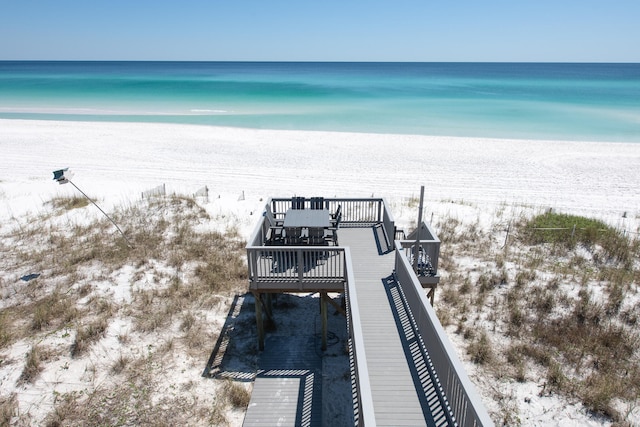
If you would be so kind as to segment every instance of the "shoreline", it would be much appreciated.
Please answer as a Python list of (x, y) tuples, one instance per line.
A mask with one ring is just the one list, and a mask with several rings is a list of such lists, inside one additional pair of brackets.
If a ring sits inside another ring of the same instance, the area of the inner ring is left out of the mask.
[[(640, 144), (640, 138), (602, 139), (593, 138), (585, 139), (578, 136), (566, 139), (560, 138), (536, 137), (459, 135), (451, 134), (428, 134), (411, 132), (379, 131), (371, 131), (351, 129), (293, 129), (284, 127), (280, 128), (255, 127), (236, 125), (228, 125), (194, 121), (172, 121), (144, 120), (145, 117), (173, 117), (194, 118), (207, 116), (207, 114), (172, 112), (157, 112), (144, 110), (138, 112), (130, 111), (119, 113), (102, 112), (94, 114), (87, 114), (83, 113), (71, 114), (67, 117), (68, 113), (33, 113), (33, 117), (27, 117), (31, 114), (27, 111), (14, 113), (16, 117), (11, 117), (12, 112), (0, 114), (0, 121), (21, 122), (53, 122), (76, 123), (111, 124), (187, 126), (223, 129), (234, 129), (250, 131), (298, 132), (311, 133), (331, 133), (363, 135), (389, 135), (413, 137), (442, 138), (473, 139), (497, 141), (522, 141), (559, 142), (592, 143), (623, 144)], [(217, 113), (224, 115), (231, 111), (221, 110)], [(122, 118), (136, 118), (131, 120), (121, 119)], [(19, 117), (22, 113), (26, 117)], [(52, 118), (45, 118), (48, 114)]]
[(213, 195), (287, 196), (296, 194), (355, 197), (383, 197), (396, 200), (417, 197), (421, 184), (425, 186), (427, 204), (456, 201), (484, 206), (511, 204), (566, 211), (613, 222), (624, 215), (637, 226), (640, 210), (637, 189), (640, 185), (640, 143), (553, 141), (311, 131), (270, 130), (175, 124), (112, 122), (85, 122), (10, 120), (0, 119), (0, 147), (5, 155), (0, 167), (0, 189), (4, 199), (38, 194), (41, 200), (60, 194), (63, 188), (52, 183), (52, 170), (68, 167), (76, 172), (75, 182), (90, 193), (105, 199), (125, 200), (157, 185), (166, 184), (168, 189), (189, 194), (206, 185)]

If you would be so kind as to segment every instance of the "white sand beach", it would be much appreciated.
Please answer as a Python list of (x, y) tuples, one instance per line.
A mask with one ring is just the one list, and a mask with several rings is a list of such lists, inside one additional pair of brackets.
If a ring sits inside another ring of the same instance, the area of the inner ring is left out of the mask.
[[(209, 191), (208, 211), (219, 213), (235, 223), (243, 237), (247, 239), (266, 200), (270, 196), (383, 197), (389, 202), (399, 226), (408, 230), (416, 220), (417, 210), (408, 208), (406, 201), (419, 196), (420, 186), (425, 185), (426, 218), (453, 215), (471, 221), (489, 219), (498, 209), (507, 209), (514, 217), (520, 212), (538, 212), (552, 208), (556, 211), (595, 218), (631, 233), (638, 233), (640, 224), (640, 144), (628, 143), (506, 140), (398, 135), (261, 130), (163, 124), (112, 123), (0, 120), (0, 234), (4, 235), (23, 218), (46, 211), (45, 202), (56, 196), (77, 195), (77, 190), (69, 185), (60, 186), (52, 180), (54, 170), (68, 167), (75, 172), (74, 183), (107, 210), (139, 200), (142, 192), (164, 184), (168, 193), (192, 194), (207, 185)], [(522, 425), (607, 425), (605, 421), (589, 418), (579, 404), (549, 397), (520, 410)], [(57, 376), (55, 383), (38, 383), (38, 388), (15, 384), (17, 367), (4, 367), (0, 361), (0, 386), (3, 396), (15, 391), (23, 411), (32, 408), (33, 420), (40, 421), (51, 407), (51, 398), (41, 398), (46, 404), (40, 412), (32, 406), (38, 393), (48, 396), (64, 381), (64, 373)], [(26, 272), (0, 271), (0, 284), (7, 285)], [(526, 384), (512, 392), (523, 399), (536, 387)], [(484, 399), (497, 386), (478, 387)], [(12, 347), (15, 354), (25, 353), (25, 343)], [(470, 376), (477, 380), (474, 369), (461, 353), (460, 358), (470, 366)], [(240, 426), (242, 419), (239, 414), (232, 424)], [(461, 337), (451, 340), (462, 349)], [(223, 230), (229, 223), (218, 225)]]
[[(394, 200), (418, 195), (420, 186), (424, 184), (427, 202), (463, 201), (485, 206), (520, 204), (592, 216), (635, 231), (640, 207), (640, 145), (632, 143), (611, 143), (503, 140), (393, 135), (257, 130), (161, 124), (96, 123), (0, 120), (0, 184), (4, 195), (1, 209), (18, 213), (62, 192), (74, 190), (52, 185), (52, 171), (69, 166), (76, 172), (75, 184), (109, 204), (117, 204), (147, 189), (165, 183), (169, 191), (192, 193), (202, 186), (208, 186), (212, 194), (236, 196), (244, 191), (248, 201), (259, 197), (319, 194), (329, 196), (379, 196)], [(622, 216), (626, 211), (629, 224), (622, 224)]]

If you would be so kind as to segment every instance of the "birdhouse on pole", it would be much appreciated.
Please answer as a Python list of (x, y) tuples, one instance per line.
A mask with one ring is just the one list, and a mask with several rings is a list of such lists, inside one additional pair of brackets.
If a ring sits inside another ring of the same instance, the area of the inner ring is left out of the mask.
[(59, 170), (53, 172), (54, 176), (53, 179), (59, 183), (60, 184), (65, 184), (69, 182), (69, 181), (73, 176), (73, 172), (68, 169), (70, 168), (67, 168)]

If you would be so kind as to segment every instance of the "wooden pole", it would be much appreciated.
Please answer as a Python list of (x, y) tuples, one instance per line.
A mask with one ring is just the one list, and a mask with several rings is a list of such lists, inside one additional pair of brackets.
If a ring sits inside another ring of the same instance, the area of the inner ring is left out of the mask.
[(414, 247), (414, 258), (413, 267), (415, 272), (417, 273), (418, 269), (419, 248), (420, 242), (421, 227), (422, 221), (422, 216), (424, 197), (424, 186), (421, 186), (420, 199), (419, 211), (418, 216), (418, 222), (416, 239), (416, 243)]
[(255, 300), (255, 305), (256, 321), (258, 337), (258, 347), (260, 351), (264, 350), (264, 324), (262, 312), (262, 306), (261, 297), (259, 292), (253, 292)]
[(322, 328), (322, 351), (326, 351), (327, 347), (327, 340), (328, 318), (328, 312), (326, 298), (327, 300), (328, 296), (325, 292), (321, 292), (320, 295), (321, 310)]

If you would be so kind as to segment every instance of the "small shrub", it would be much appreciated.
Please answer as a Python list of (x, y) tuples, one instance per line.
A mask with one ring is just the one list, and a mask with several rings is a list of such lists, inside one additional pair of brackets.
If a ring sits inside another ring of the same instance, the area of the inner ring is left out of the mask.
[(470, 356), (473, 363), (479, 364), (481, 365), (489, 363), (493, 358), (493, 352), (491, 343), (487, 334), (483, 331), (480, 335), (478, 339), (474, 341), (467, 347), (467, 351)]
[(19, 382), (24, 383), (32, 383), (37, 377), (42, 370), (41, 361), (40, 350), (37, 345), (34, 345), (28, 353), (27, 353), (25, 366), (23, 370), (19, 379)]
[(13, 392), (10, 396), (0, 396), (0, 426), (7, 426), (11, 425), (12, 418), (14, 417), (18, 408), (18, 404), (16, 396)]
[(79, 196), (75, 196), (73, 197), (56, 197), (51, 200), (50, 203), (55, 209), (64, 210), (70, 210), (74, 209), (81, 208), (88, 206), (89, 202), (87, 198)]
[(71, 348), (71, 357), (77, 357), (86, 351), (92, 343), (103, 337), (108, 325), (108, 321), (106, 318), (102, 317), (86, 326), (77, 328), (75, 340)]
[(225, 393), (229, 402), (233, 407), (241, 409), (246, 409), (249, 403), (251, 397), (251, 393), (240, 383), (236, 383), (231, 381), (227, 381), (224, 386), (225, 388)]

